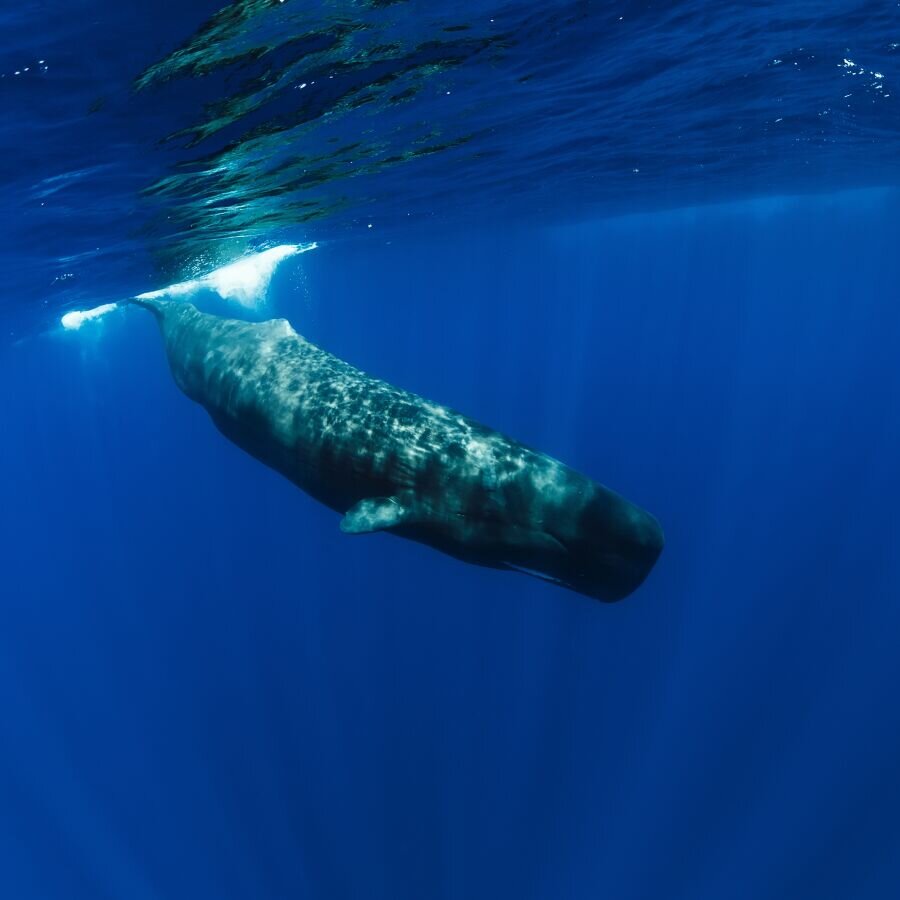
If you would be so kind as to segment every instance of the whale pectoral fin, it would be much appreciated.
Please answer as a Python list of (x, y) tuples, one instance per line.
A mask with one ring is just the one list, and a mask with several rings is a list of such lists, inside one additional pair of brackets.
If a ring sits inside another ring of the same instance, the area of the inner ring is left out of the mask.
[(409, 510), (393, 497), (365, 499), (354, 505), (345, 515), (341, 521), (340, 528), (344, 533), (355, 534), (369, 533), (394, 527), (402, 522), (408, 515)]

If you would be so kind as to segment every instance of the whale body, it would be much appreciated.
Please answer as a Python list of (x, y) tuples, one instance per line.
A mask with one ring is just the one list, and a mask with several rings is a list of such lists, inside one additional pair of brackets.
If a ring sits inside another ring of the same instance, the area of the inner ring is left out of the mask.
[(352, 535), (384, 530), (425, 544), (469, 563), (524, 572), (603, 601), (617, 601), (635, 590), (649, 574), (663, 547), (663, 532), (653, 515), (560, 462), (445, 407), (371, 377), (301, 337), (284, 318), (256, 324), (203, 313), (187, 302), (136, 298), (128, 302), (151, 310), (159, 323), (173, 377), (182, 392), (205, 408), (219, 430), (238, 446), (341, 515), (341, 530)]

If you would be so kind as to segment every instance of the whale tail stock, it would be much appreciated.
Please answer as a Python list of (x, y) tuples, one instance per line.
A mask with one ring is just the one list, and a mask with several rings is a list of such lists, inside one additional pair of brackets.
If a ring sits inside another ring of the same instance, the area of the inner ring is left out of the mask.
[(120, 305), (131, 305), (143, 308), (151, 312), (158, 321), (162, 322), (168, 309), (172, 306), (173, 301), (165, 300), (149, 297), (139, 295), (120, 301)]
[(194, 305), (186, 301), (165, 299), (144, 295), (139, 295), (119, 302), (123, 306), (137, 306), (150, 312), (156, 320), (164, 339), (168, 341), (173, 329), (186, 319), (190, 319), (199, 312)]

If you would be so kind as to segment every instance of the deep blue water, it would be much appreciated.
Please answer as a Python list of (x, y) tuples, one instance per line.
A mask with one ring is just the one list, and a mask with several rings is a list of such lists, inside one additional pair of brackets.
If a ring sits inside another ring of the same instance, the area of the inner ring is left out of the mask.
[[(0, 174), (5, 188), (0, 380), (0, 896), (14, 898), (594, 898), (887, 900), (900, 895), (900, 521), (898, 105), (899, 7), (877, 3), (548, 3), (235, 3), (211, 20), (223, 0), (137, 6), (84, 1), (0, 8)], [(605, 605), (522, 576), (471, 567), (390, 535), (342, 536), (336, 517), (226, 441), (172, 383), (153, 321), (135, 309), (64, 334), (59, 315), (194, 275), (268, 243), (317, 239), (321, 247), (281, 265), (260, 315), (286, 315), (305, 336), (373, 374), (453, 407), (558, 457), (653, 511), (666, 529), (667, 548), (644, 587), (620, 604)], [(340, 83), (308, 101), (312, 80)]]

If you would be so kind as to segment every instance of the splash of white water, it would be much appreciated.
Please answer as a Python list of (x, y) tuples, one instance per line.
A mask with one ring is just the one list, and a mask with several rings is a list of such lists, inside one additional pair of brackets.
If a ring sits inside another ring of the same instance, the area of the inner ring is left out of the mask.
[(108, 303), (86, 311), (71, 311), (62, 316), (61, 323), (66, 330), (79, 330), (85, 322), (98, 319), (118, 308), (118, 303)]
[(264, 300), (275, 269), (285, 258), (317, 248), (317, 243), (303, 245), (283, 245), (246, 257), (212, 272), (200, 278), (175, 284), (163, 289), (138, 295), (138, 299), (150, 299), (187, 296), (204, 289), (214, 290), (222, 299), (236, 302), (246, 308), (254, 308)]
[[(200, 278), (174, 284), (162, 289), (137, 295), (137, 299), (183, 298), (204, 290), (212, 290), (225, 300), (233, 301), (246, 308), (257, 308), (265, 299), (271, 280), (278, 265), (286, 258), (318, 248), (316, 242), (300, 245), (282, 245), (243, 258), (235, 262), (215, 270)], [(118, 308), (119, 304), (110, 303), (85, 311), (72, 311), (62, 316), (61, 323), (66, 330), (78, 330), (85, 322), (98, 319)]]

